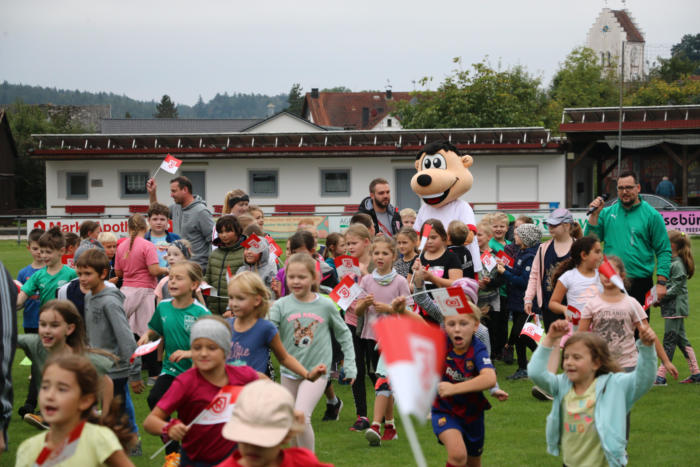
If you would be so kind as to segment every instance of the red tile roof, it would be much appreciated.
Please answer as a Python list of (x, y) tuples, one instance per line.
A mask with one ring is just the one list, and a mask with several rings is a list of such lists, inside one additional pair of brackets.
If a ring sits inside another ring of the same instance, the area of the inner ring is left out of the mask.
[(627, 35), (627, 41), (632, 42), (645, 42), (644, 38), (628, 14), (626, 10), (612, 10), (612, 12), (615, 16), (617, 20)]
[[(412, 98), (411, 94), (407, 92), (393, 92), (391, 101), (386, 99), (386, 92), (351, 92), (347, 93), (327, 92), (319, 92), (318, 98), (312, 98), (310, 93), (306, 93), (304, 107), (304, 115), (310, 114), (313, 122), (318, 125), (358, 130), (371, 129), (393, 110), (396, 101), (406, 101)], [(368, 123), (363, 126), (363, 108), (367, 108), (369, 113)]]

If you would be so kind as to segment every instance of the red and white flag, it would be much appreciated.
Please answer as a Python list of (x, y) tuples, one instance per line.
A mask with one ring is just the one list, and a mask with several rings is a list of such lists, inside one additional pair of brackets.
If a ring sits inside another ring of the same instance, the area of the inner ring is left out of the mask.
[(480, 256), (482, 264), (486, 269), (490, 273), (496, 265), (497, 265), (494, 257), (488, 252), (485, 252)]
[(359, 285), (354, 282), (350, 276), (345, 276), (331, 292), (329, 296), (334, 302), (344, 310), (346, 310), (358, 296), (362, 293), (363, 289)]
[(130, 363), (132, 363), (137, 357), (145, 355), (152, 352), (156, 350), (162, 340), (160, 338), (155, 341), (153, 341), (137, 347), (134, 352), (130, 358)]
[(599, 268), (599, 273), (604, 276), (608, 278), (612, 283), (623, 291), (627, 292), (626, 291), (623, 280), (622, 279), (608, 260), (605, 256), (603, 261)]
[(435, 289), (430, 291), (434, 299), (444, 316), (455, 316), (459, 314), (469, 314), (473, 312), (469, 304), (463, 289), (459, 286), (450, 286), (452, 287)]
[(544, 331), (542, 327), (535, 323), (527, 322), (523, 327), (520, 335), (524, 335), (532, 338), (535, 342), (539, 343), (543, 335)]
[(422, 228), (421, 239), (418, 250), (422, 252), (428, 240), (428, 238), (433, 227), (429, 224), (423, 224)]
[(265, 234), (265, 238), (269, 244), (271, 253), (273, 254), (278, 258), (282, 256), (282, 250), (280, 246), (279, 246), (269, 234)]
[(176, 158), (169, 154), (168, 154), (161, 164), (160, 169), (168, 172), (174, 175), (178, 170), (181, 164), (182, 164), (182, 160)]
[(217, 296), (217, 292), (215, 288), (209, 284), (205, 282), (201, 282), (199, 289), (203, 296)]
[(507, 266), (512, 268), (514, 265), (514, 259), (503, 250), (500, 250), (496, 255), (496, 257), (501, 259), (504, 263)]
[(195, 419), (191, 424), (212, 425), (228, 422), (231, 418), (238, 395), (244, 386), (238, 386), (226, 385), (220, 390), (208, 405)]
[(74, 256), (72, 255), (62, 255), (61, 259), (61, 263), (66, 265), (71, 268), (74, 268)]
[(581, 318), (581, 313), (578, 309), (571, 305), (568, 305), (566, 310), (565, 315), (571, 322), (574, 326), (578, 326), (579, 322)]
[(425, 420), (425, 416), (437, 395), (437, 388), (444, 370), (446, 350), (446, 342), (444, 334), (438, 327), (409, 318), (397, 316), (392, 316), (374, 321), (373, 327), (381, 352), (386, 364), (389, 380), (400, 411), (405, 414), (413, 414), (421, 420)]
[(349, 274), (353, 274), (358, 277), (362, 276), (361, 275), (361, 271), (359, 265), (359, 259), (348, 255), (342, 255), (334, 258), (334, 263), (336, 267), (337, 274), (339, 279), (343, 278)]
[(65, 440), (58, 446), (52, 450), (45, 446), (39, 454), (34, 464), (35, 466), (46, 467), (54, 466), (64, 462), (73, 456), (76, 452), (82, 431), (85, 425), (85, 420), (76, 426)]
[(241, 243), (243, 247), (255, 253), (260, 253), (264, 251), (267, 247), (264, 241), (256, 234), (252, 233), (253, 234), (249, 235), (245, 241)]
[(234, 276), (231, 270), (230, 265), (227, 265), (226, 272), (226, 277), (227, 285), (233, 277)]
[(645, 298), (645, 303), (643, 308), (644, 310), (648, 310), (652, 305), (658, 301), (658, 296), (656, 286), (652, 286), (652, 288), (646, 293)]

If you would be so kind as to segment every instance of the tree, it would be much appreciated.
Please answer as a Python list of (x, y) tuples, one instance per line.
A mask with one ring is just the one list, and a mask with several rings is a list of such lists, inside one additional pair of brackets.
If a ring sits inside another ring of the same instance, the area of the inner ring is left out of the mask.
[(556, 130), (560, 122), (563, 109), (569, 107), (588, 107), (611, 106), (619, 104), (619, 93), (618, 82), (614, 76), (616, 65), (604, 68), (599, 64), (595, 53), (592, 49), (581, 47), (571, 51), (554, 76), (548, 92), (549, 96), (545, 120), (548, 128)]
[(125, 119), (131, 119), (132, 117), (132, 115), (127, 111), (124, 116)]
[(546, 102), (544, 92), (539, 88), (540, 80), (528, 74), (520, 65), (504, 71), (497, 71), (490, 67), (485, 60), (471, 65), (471, 70), (461, 68), (461, 58), (456, 58), (452, 61), (459, 66), (440, 85), (436, 91), (427, 90), (428, 84), (432, 81), (432, 77), (425, 77), (420, 80), (421, 86), (427, 89), (414, 93), (415, 98), (410, 101), (397, 102), (393, 113), (400, 119), (403, 128), (458, 128), (481, 127), (534, 126), (542, 125), (542, 115)]
[(677, 105), (700, 104), (700, 81), (691, 79), (687, 75), (686, 77), (669, 82), (657, 77), (652, 79), (645, 83), (633, 94), (625, 98), (625, 105), (641, 106), (656, 105)]
[(164, 94), (159, 104), (156, 105), (156, 112), (154, 115), (155, 118), (177, 118), (178, 114), (177, 109), (167, 94)]
[(299, 83), (294, 83), (291, 88), (287, 100), (288, 106), (285, 110), (293, 115), (302, 116), (303, 105), (305, 97), (304, 98), (303, 89)]
[(673, 81), (678, 80), (688, 75), (696, 75), (700, 74), (700, 34), (693, 35), (685, 34), (679, 43), (672, 46), (671, 51), (671, 57), (667, 59), (658, 57), (658, 65), (650, 70), (650, 75), (652, 78), (659, 78), (669, 83)]
[(18, 154), (16, 174), (15, 194), (18, 208), (45, 208), (46, 196), (45, 164), (43, 160), (30, 159), (29, 149), (35, 146), (30, 135), (37, 134), (79, 133), (88, 131), (84, 128), (72, 125), (67, 115), (54, 114), (50, 119), (47, 113), (41, 110), (38, 106), (26, 104), (19, 100), (11, 104), (7, 109), (8, 118)]
[(353, 91), (351, 89), (344, 86), (335, 86), (337, 87), (328, 88), (324, 88), (320, 91), (322, 92), (326, 92), (343, 93), (349, 93)]

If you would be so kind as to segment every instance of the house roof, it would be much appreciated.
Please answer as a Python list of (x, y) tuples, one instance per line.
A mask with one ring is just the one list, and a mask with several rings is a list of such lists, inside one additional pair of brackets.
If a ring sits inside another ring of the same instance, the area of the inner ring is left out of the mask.
[(2, 134), (0, 134), (0, 137), (7, 138), (12, 154), (11, 154), (13, 158), (17, 158), (18, 154), (16, 146), (11, 130), (5, 109), (0, 108), (0, 129), (2, 130)]
[(181, 118), (172, 119), (168, 118), (119, 118), (115, 119), (102, 119), (101, 131), (104, 134), (172, 134), (195, 133), (216, 133), (239, 132), (265, 120), (263, 119), (203, 119)]
[(247, 127), (242, 130), (247, 132), (256, 128), (262, 127), (267, 123), (273, 120), (276, 120), (280, 118), (290, 118), (300, 122), (306, 125), (311, 129), (325, 130), (327, 129), (291, 113), (286, 111), (281, 111), (269, 117), (260, 120)]
[[(630, 131), (643, 132), (656, 131), (697, 132), (700, 127), (700, 105), (666, 105), (664, 106), (630, 106), (622, 108), (622, 130), (626, 132)], [(619, 128), (620, 107), (596, 107), (594, 108), (567, 108), (563, 109), (562, 123), (559, 128), (570, 137), (574, 133), (586, 133), (593, 132), (616, 133)]]
[(611, 10), (620, 25), (626, 33), (627, 37), (627, 41), (632, 42), (645, 42), (645, 41), (643, 36), (626, 10)]
[[(313, 122), (320, 126), (354, 130), (360, 130), (371, 129), (393, 110), (394, 103), (398, 101), (407, 101), (413, 98), (410, 92), (393, 92), (390, 100), (386, 98), (386, 92), (350, 92), (346, 93), (330, 92), (319, 92), (317, 97), (312, 97), (312, 93), (306, 93), (303, 111), (303, 115), (310, 115)], [(365, 113), (366, 122), (363, 122), (363, 113)]]

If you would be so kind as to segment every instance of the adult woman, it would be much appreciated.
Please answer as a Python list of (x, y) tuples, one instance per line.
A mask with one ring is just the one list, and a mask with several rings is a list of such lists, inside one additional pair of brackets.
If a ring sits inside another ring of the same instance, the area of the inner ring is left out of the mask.
[(249, 201), (249, 197), (242, 189), (236, 189), (226, 193), (222, 209), (222, 215), (231, 214), (237, 216), (248, 212)]

